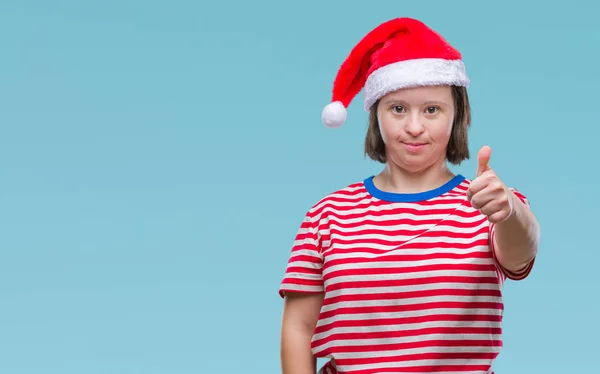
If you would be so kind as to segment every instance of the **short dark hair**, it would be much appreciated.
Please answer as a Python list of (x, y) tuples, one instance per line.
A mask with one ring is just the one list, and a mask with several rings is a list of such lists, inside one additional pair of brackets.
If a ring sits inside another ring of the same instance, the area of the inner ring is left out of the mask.
[[(452, 86), (452, 95), (455, 109), (455, 113), (452, 130), (447, 149), (446, 158), (448, 162), (457, 165), (470, 157), (468, 145), (468, 131), (471, 121), (471, 111), (466, 87)], [(372, 107), (369, 114), (369, 120), (368, 129), (365, 140), (365, 156), (369, 156), (373, 160), (382, 163), (386, 163), (385, 145), (381, 135), (377, 118), (377, 112), (379, 101), (377, 101)]]

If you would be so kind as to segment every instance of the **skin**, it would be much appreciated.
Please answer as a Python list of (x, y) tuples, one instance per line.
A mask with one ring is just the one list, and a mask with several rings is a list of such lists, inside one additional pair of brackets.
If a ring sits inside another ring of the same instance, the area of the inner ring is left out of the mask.
[(324, 296), (322, 293), (314, 294), (306, 294), (294, 292), (287, 292), (284, 301), (284, 306), (282, 324), (280, 349), (282, 372), (284, 374), (316, 374), (316, 360), (312, 354), (310, 346), (311, 341), (318, 319)]
[(495, 227), (494, 246), (498, 262), (506, 269), (514, 273), (520, 273), (535, 258), (540, 240), (540, 229), (538, 221), (532, 212), (501, 180), (489, 165), (491, 150), (490, 146), (484, 146), (478, 153), (478, 167), (475, 178), (472, 182), (467, 192), (467, 196), (473, 207), (481, 211)]
[[(387, 162), (382, 172), (373, 178), (374, 184), (381, 190), (398, 193), (413, 193), (435, 189), (455, 176), (447, 167), (446, 152), (451, 133), (455, 109), (450, 87), (436, 87), (422, 87), (399, 90), (388, 94), (381, 98), (377, 112), (380, 131), (386, 147)], [(519, 272), (535, 257), (539, 241), (539, 224), (530, 209), (503, 183), (490, 166), (491, 147), (485, 146), (478, 153), (478, 168), (467, 193), (467, 197), (474, 208), (479, 210), (492, 224), (496, 225), (494, 245), (498, 262), (509, 271)], [(282, 369), (284, 374), (315, 374), (315, 360), (310, 351), (310, 343), (318, 318), (324, 294), (310, 294), (288, 293), (284, 302), (281, 348)]]
[[(375, 185), (382, 190), (399, 193), (414, 193), (432, 189), (443, 184), (453, 177), (453, 173), (448, 169), (446, 159), (446, 150), (451, 134), (455, 108), (450, 87), (419, 87), (400, 90), (390, 93), (381, 98), (377, 111), (379, 125), (382, 138), (386, 146), (386, 156), (387, 162), (382, 172), (374, 178)], [(412, 144), (422, 144), (423, 148), (417, 151), (413, 151), (408, 148)]]

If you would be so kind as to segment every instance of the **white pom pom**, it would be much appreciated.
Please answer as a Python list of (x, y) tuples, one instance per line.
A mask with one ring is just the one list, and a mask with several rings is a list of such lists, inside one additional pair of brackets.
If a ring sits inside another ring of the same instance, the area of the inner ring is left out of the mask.
[(337, 101), (331, 103), (324, 107), (322, 114), (322, 121), (325, 126), (332, 128), (340, 127), (344, 124), (347, 118), (347, 110), (341, 102)]

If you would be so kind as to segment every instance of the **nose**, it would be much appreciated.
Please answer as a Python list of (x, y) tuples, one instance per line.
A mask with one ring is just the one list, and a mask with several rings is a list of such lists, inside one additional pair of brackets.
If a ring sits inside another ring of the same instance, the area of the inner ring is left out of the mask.
[(425, 131), (425, 127), (422, 123), (422, 121), (418, 113), (413, 113), (410, 117), (406, 123), (405, 131), (409, 134), (414, 137), (418, 137), (420, 135)]

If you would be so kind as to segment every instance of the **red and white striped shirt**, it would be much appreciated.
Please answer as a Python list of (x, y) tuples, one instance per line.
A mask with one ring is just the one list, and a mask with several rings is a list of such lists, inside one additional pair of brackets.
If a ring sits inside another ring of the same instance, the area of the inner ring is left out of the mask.
[[(491, 367), (502, 346), (502, 319), (503, 313), (502, 286), (505, 279), (524, 279), (530, 271), (534, 261), (519, 274), (507, 272), (495, 260), (492, 241), (495, 226), (466, 200), (466, 192), (470, 181), (459, 175), (438, 189), (421, 193), (399, 194), (384, 192), (376, 188), (371, 177), (330, 194), (322, 199), (308, 211), (296, 236), (280, 291), (282, 297), (288, 292), (324, 292), (324, 300), (311, 345), (315, 358), (330, 358), (319, 373), (379, 374), (384, 373), (492, 373)], [(517, 196), (529, 206), (525, 196), (513, 189)]]

